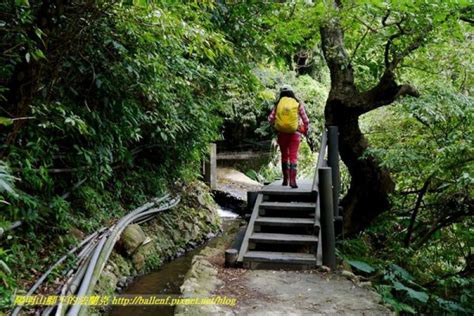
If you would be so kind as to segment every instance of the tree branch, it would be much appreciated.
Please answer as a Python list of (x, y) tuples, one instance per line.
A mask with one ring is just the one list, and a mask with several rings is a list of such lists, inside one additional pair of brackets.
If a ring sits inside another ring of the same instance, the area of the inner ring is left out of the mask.
[(388, 10), (387, 11), (385, 15), (382, 19), (382, 24), (383, 26), (387, 26), (386, 22), (390, 15), (391, 11), (390, 9)]
[(366, 30), (365, 32), (358, 43), (357, 43), (355, 48), (349, 60), (349, 65), (352, 65), (352, 61), (356, 54), (358, 49), (362, 43), (365, 39), (368, 34), (368, 33), (371, 29), (370, 27), (366, 26)]
[(356, 15), (355, 19), (361, 23), (363, 25), (369, 30), (373, 33), (378, 33), (378, 31), (379, 30), (375, 29), (364, 21), (358, 17)]
[(405, 243), (405, 247), (409, 247), (413, 230), (414, 224), (423, 199), (426, 193), (431, 182), (432, 176), (432, 175), (428, 177), (428, 178), (424, 183), (423, 187), (420, 190), (416, 201), (415, 206), (411, 215), (410, 221), (404, 243)]
[(418, 90), (413, 86), (406, 84), (402, 84), (404, 85), (399, 86), (399, 90), (397, 94), (396, 94), (394, 98), (395, 100), (401, 97), (407, 96), (418, 97), (420, 96), (420, 94)]
[(474, 10), (474, 6), (468, 6), (470, 7), (463, 8), (460, 13), (461, 13), (460, 20), (472, 24), (470, 25), (474, 24), (474, 16), (473, 18)]
[(399, 98), (406, 96), (419, 97), (420, 94), (416, 88), (408, 84), (398, 85), (395, 80), (395, 74), (387, 69), (377, 85), (368, 91), (359, 94), (359, 96), (354, 101), (358, 110), (358, 113), (361, 115), (382, 106), (390, 104)]
[(430, 230), (418, 240), (414, 248), (419, 248), (429, 240), (434, 233), (443, 228), (451, 225), (455, 223), (460, 219), (467, 216), (472, 216), (474, 213), (474, 209), (465, 210), (445, 215), (440, 217), (432, 226)]

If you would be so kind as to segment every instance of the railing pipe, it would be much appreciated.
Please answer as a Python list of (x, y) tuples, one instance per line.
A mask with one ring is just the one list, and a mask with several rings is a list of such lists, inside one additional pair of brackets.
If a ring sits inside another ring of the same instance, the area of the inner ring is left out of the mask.
[(319, 183), (320, 209), (321, 213), (321, 232), (323, 256), (323, 265), (327, 266), (334, 270), (336, 266), (335, 253), (335, 240), (333, 196), (332, 191), (332, 175), (331, 168), (327, 167), (318, 167)]
[(338, 136), (338, 126), (328, 126), (328, 164), (332, 171), (332, 180), (333, 188), (332, 192), (333, 196), (333, 209), (334, 217), (339, 216), (339, 198), (341, 187), (340, 178), (339, 159)]
[(321, 137), (320, 148), (315, 172), (313, 182), (313, 186), (312, 190), (317, 192), (319, 180), (318, 175), (318, 168), (323, 167), (325, 164), (325, 159), (327, 143), (327, 134), (326, 130), (324, 130)]

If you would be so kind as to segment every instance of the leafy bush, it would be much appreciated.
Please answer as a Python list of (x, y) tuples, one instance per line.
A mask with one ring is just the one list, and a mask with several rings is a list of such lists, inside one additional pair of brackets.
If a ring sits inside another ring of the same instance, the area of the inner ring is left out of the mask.
[(341, 255), (347, 260), (363, 261), (378, 270), (371, 276), (376, 282), (375, 288), (381, 294), (384, 301), (392, 305), (399, 312), (435, 314), (442, 313), (471, 314), (473, 301), (472, 256), (473, 231), (472, 227), (473, 201), (474, 145), (474, 111), (472, 98), (449, 89), (427, 90), (420, 98), (405, 100), (399, 107), (382, 109), (363, 118), (362, 125), (372, 144), (371, 153), (377, 156), (383, 165), (391, 171), (397, 184), (396, 193), (392, 195), (393, 211), (380, 216), (369, 229), (356, 239), (344, 242), (341, 246)]

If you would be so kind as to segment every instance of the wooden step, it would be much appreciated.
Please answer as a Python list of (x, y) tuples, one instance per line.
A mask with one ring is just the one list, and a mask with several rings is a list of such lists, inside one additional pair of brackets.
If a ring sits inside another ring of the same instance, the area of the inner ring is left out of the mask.
[(305, 264), (312, 265), (316, 265), (317, 261), (314, 254), (300, 253), (277, 252), (255, 251), (248, 251), (244, 256), (244, 261), (266, 262), (281, 263)]
[(287, 234), (265, 233), (254, 233), (250, 236), (249, 241), (256, 243), (256, 242), (267, 243), (272, 243), (293, 244), (297, 244), (318, 243), (318, 237), (313, 235), (309, 235)]
[(275, 217), (259, 217), (255, 220), (255, 224), (273, 226), (312, 226), (315, 224), (315, 220), (311, 218), (297, 218)]
[(272, 196), (276, 195), (281, 196), (290, 196), (309, 197), (313, 196), (316, 197), (316, 192), (310, 191), (298, 191), (297, 189), (293, 190), (287, 190), (283, 191), (278, 189), (266, 188), (265, 187), (259, 192), (261, 193), (268, 196)]
[(311, 196), (315, 195), (315, 191), (313, 191), (313, 179), (297, 179), (298, 188), (292, 188), (288, 186), (281, 186), (281, 180), (276, 181), (270, 184), (263, 187), (260, 192), (266, 195), (294, 196)]
[(316, 203), (302, 202), (263, 202), (259, 205), (261, 209), (284, 210), (301, 211), (308, 211), (315, 210), (316, 208)]

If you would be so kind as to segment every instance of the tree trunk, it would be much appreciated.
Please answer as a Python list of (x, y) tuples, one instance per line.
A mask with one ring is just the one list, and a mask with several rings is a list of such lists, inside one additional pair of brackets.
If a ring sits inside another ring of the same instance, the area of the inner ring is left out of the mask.
[(337, 18), (332, 18), (320, 27), (323, 52), (331, 75), (331, 86), (325, 109), (325, 116), (326, 126), (336, 125), (339, 129), (339, 144), (341, 158), (349, 170), (351, 177), (350, 189), (342, 201), (343, 213), (346, 233), (353, 233), (363, 230), (377, 216), (390, 208), (389, 195), (394, 189), (394, 184), (387, 170), (381, 168), (374, 157), (368, 156), (361, 158), (368, 147), (368, 143), (359, 127), (359, 116), (370, 111), (393, 102), (399, 97), (405, 95), (418, 96), (417, 92), (413, 87), (406, 85), (398, 85), (395, 80), (393, 64), (388, 65), (378, 84), (368, 91), (359, 92), (355, 85), (353, 70), (344, 45), (344, 34)]
[(343, 207), (344, 223), (346, 233), (356, 232), (362, 230), (378, 215), (384, 211), (389, 209), (389, 203), (388, 194), (392, 192), (394, 188), (394, 184), (387, 170), (379, 167), (378, 163), (373, 157), (361, 158), (368, 146), (368, 142), (360, 130), (358, 121), (359, 115), (353, 111), (349, 100), (354, 98), (347, 96), (346, 100), (333, 99), (329, 98), (326, 103), (325, 116), (327, 126), (336, 125), (339, 129), (339, 142), (340, 154), (343, 161), (348, 168), (351, 176), (350, 188), (347, 195), (342, 199), (341, 206)]

